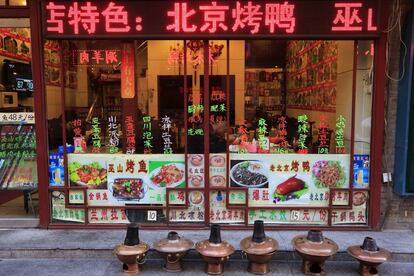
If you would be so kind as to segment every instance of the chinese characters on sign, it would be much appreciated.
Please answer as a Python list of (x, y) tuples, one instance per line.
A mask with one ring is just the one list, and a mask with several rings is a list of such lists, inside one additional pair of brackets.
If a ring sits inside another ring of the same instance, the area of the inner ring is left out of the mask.
[(82, 134), (82, 120), (80, 119), (76, 119), (72, 121), (73, 130), (74, 134), (74, 139), (73, 137), (74, 143), (74, 153), (86, 153), (87, 149), (87, 147), (85, 139), (83, 135)]
[(200, 136), (204, 135), (204, 131), (202, 127), (202, 125), (203, 119), (202, 114), (204, 110), (204, 106), (201, 104), (195, 104), (193, 105), (189, 105), (188, 108), (188, 122), (190, 123), (188, 126), (188, 135), (191, 136), (199, 135)]
[(258, 122), (258, 138), (259, 148), (259, 152), (266, 152), (269, 148), (269, 142), (268, 138), (265, 137), (267, 133), (267, 124), (265, 119), (261, 118), (260, 118)]
[(172, 154), (173, 152), (171, 147), (172, 143), (171, 138), (171, 133), (172, 123), (171, 118), (166, 115), (161, 119), (162, 127), (162, 135), (164, 146), (164, 154)]
[(117, 66), (120, 61), (120, 50), (103, 50), (95, 49), (93, 50), (72, 50), (72, 57), (73, 65), (78, 66)]
[(287, 124), (286, 117), (284, 116), (282, 116), (278, 118), (277, 131), (277, 137), (279, 144), (279, 146), (277, 150), (277, 153), (288, 153), (288, 145), (289, 147), (287, 140), (287, 127), (286, 129)]
[(119, 143), (119, 139), (120, 135), (118, 131), (119, 125), (117, 122), (117, 117), (115, 116), (110, 116), (108, 119), (108, 124), (109, 140), (108, 145), (109, 149), (109, 153), (117, 153), (119, 149), (118, 150)]
[(36, 151), (36, 141), (34, 125), (28, 125), (9, 124), (0, 126), (0, 189), (15, 189), (34, 188), (36, 184), (35, 176), (36, 170)]
[(240, 140), (240, 142), (238, 146), (238, 153), (247, 153), (248, 151), (247, 147), (249, 146), (248, 139), (248, 132), (245, 126), (244, 125), (240, 125), (237, 130), (238, 140)]
[(135, 132), (135, 122), (132, 116), (131, 115), (127, 115), (125, 120), (126, 132), (126, 153), (129, 154), (134, 154), (136, 149)]
[(363, 3), (335, 3), (336, 13), (335, 19), (333, 21), (332, 31), (362, 31), (365, 26), (367, 31), (377, 31), (377, 28), (374, 24), (373, 17), (373, 9), (369, 7), (366, 18), (368, 19), (364, 23), (363, 17), (361, 17), (360, 13)]
[(304, 114), (298, 116), (298, 135), (299, 135), (298, 139), (298, 143), (299, 153), (307, 153), (308, 151), (307, 147), (306, 142), (308, 135), (309, 131), (308, 118), (306, 114)]
[(0, 123), (14, 123), (21, 124), (19, 123), (30, 124), (34, 124), (35, 122), (34, 113), (30, 112), (31, 113), (17, 112), (15, 113), (0, 113)]
[(325, 116), (321, 116), (319, 121), (318, 132), (318, 154), (328, 154), (329, 152), (329, 146), (330, 139), (328, 139), (328, 127), (327, 120)]
[(255, 1), (168, 1), (154, 0), (152, 1), (67, 1), (47, 2), (44, 6), (45, 30), (46, 36), (57, 37), (71, 34), (81, 36), (98, 35), (102, 36), (117, 35), (124, 35), (140, 37), (151, 35), (152, 36), (196, 35), (205, 36), (216, 34), (225, 35), (268, 36), (305, 35), (310, 34), (319, 35), (351, 33), (374, 34), (378, 33), (379, 20), (377, 12), (379, 6), (377, 1), (367, 0), (358, 2), (326, 1), (319, 0), (311, 1), (300, 0), (292, 1), (283, 0)]
[(341, 153), (345, 153), (344, 136), (345, 122), (346, 122), (345, 118), (341, 115), (337, 118), (336, 123), (335, 141), (336, 149), (336, 153), (341, 154)]
[[(46, 10), (48, 15), (47, 22), (47, 31), (62, 34), (67, 31), (64, 27), (64, 21), (67, 21), (68, 25), (71, 27), (74, 34), (79, 34), (80, 30), (84, 31), (88, 34), (95, 34), (97, 30), (97, 26), (103, 21), (105, 25), (105, 32), (110, 33), (128, 33), (131, 29), (128, 20), (128, 12), (125, 8), (125, 6), (117, 5), (113, 2), (109, 2), (109, 3), (104, 10), (98, 10), (98, 7), (95, 3), (87, 1), (89, 2), (72, 2), (72, 4), (56, 4), (53, 2), (49, 2), (46, 6)], [(136, 16), (135, 19), (135, 31), (141, 31), (142, 29), (141, 23), (143, 18)]]
[(97, 153), (101, 152), (101, 128), (99, 128), (99, 121), (98, 117), (93, 117), (91, 126), (92, 128), (92, 153)]
[[(336, 155), (332, 154), (316, 155), (280, 154), (275, 158), (270, 155), (256, 154), (230, 154), (230, 188), (242, 188), (248, 182), (242, 176), (250, 167), (257, 172), (254, 181), (255, 185), (249, 185), (246, 192), (238, 190), (228, 191), (220, 191), (218, 187), (226, 187), (225, 171), (226, 167), (226, 154), (215, 154), (209, 156), (210, 170), (209, 186), (217, 188), (210, 192), (209, 202), (205, 203), (205, 191), (193, 190), (187, 194), (181, 189), (170, 191), (168, 197), (170, 206), (168, 219), (172, 222), (203, 222), (206, 215), (210, 222), (231, 223), (244, 223), (246, 216), (245, 209), (227, 209), (225, 196), (229, 196), (229, 203), (243, 205), (247, 202), (249, 209), (247, 216), (249, 223), (253, 223), (254, 219), (263, 219), (270, 223), (314, 223), (327, 224), (329, 217), (329, 199), (332, 198), (332, 223), (366, 223), (366, 204), (368, 196), (365, 191), (349, 191), (349, 155)], [(80, 171), (87, 167), (91, 170), (97, 169), (100, 175), (107, 175), (107, 179), (102, 179), (99, 185), (90, 182), (84, 199), (83, 192), (78, 194), (69, 191), (69, 200), (71, 204), (83, 204), (86, 200), (89, 207), (89, 223), (99, 222), (116, 223), (122, 218), (121, 211), (127, 203), (144, 204), (155, 204), (166, 207), (167, 188), (186, 188), (184, 172), (185, 171), (184, 154), (121, 155), (101, 154), (90, 154), (87, 162), (82, 154), (68, 154), (68, 166)], [(202, 178), (204, 171), (202, 154), (189, 155), (188, 187), (201, 188), (205, 186)], [(54, 206), (57, 218), (70, 220), (70, 208), (67, 217), (59, 215), (60, 209)], [(352, 208), (337, 210), (334, 206), (346, 206), (352, 199)], [(188, 198), (188, 209), (176, 209), (173, 205), (183, 206)], [(174, 181), (166, 175), (165, 171), (174, 171)], [(260, 208), (277, 206), (282, 209), (269, 209), (264, 210)], [(205, 214), (205, 204), (210, 204), (209, 212)], [(340, 188), (344, 190), (333, 191), (329, 188)], [(75, 184), (71, 180), (71, 186)]]
[(151, 154), (153, 146), (152, 143), (153, 138), (151, 130), (152, 128), (151, 117), (149, 116), (144, 116), (143, 119), (143, 134), (142, 138), (143, 140), (144, 154)]
[(124, 99), (131, 99), (135, 97), (135, 59), (133, 43), (124, 43), (122, 44), (121, 79), (121, 97)]

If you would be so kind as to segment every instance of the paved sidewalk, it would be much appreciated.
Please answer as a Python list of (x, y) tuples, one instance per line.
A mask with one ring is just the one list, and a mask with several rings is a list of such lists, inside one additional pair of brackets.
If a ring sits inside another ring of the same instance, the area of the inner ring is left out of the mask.
[[(49, 259), (34, 260), (32, 259), (9, 259), (0, 261), (0, 275), (24, 276), (28, 275), (35, 276), (70, 276), (74, 275), (79, 276), (106, 276), (125, 275), (122, 271), (122, 266), (120, 262), (114, 259)], [(152, 260), (143, 265), (142, 275), (164, 275), (168, 276), (179, 275), (187, 276), (192, 275), (208, 275), (204, 273), (204, 263), (198, 261), (184, 262), (183, 267), (183, 271), (179, 273), (168, 273), (162, 270), (162, 262), (158, 260)], [(291, 275), (303, 275), (300, 270), (301, 266), (301, 262), (292, 262), (272, 261), (270, 267), (271, 271), (270, 275), (286, 276)], [(395, 275), (402, 276), (413, 275), (414, 267), (414, 263), (393, 263), (386, 263), (379, 267), (380, 275), (391, 276)], [(327, 262), (326, 269), (329, 275), (345, 275), (343, 276), (359, 275), (357, 270), (358, 266), (358, 262)], [(253, 275), (246, 272), (247, 263), (244, 261), (231, 261), (225, 264), (225, 271), (222, 276), (232, 275), (238, 276)]]
[[(122, 243), (125, 236), (126, 230), (59, 230), (15, 229), (9, 230), (1, 229), (0, 234), (0, 275), (10, 275), (14, 276), (25, 275), (57, 276), (74, 275), (103, 276), (124, 275), (121, 270), (121, 264), (114, 255), (113, 249), (116, 244)], [(357, 271), (358, 263), (346, 254), (346, 248), (350, 245), (362, 243), (365, 236), (375, 237), (379, 246), (390, 250), (393, 254), (393, 261), (383, 264), (380, 268), (381, 275), (414, 275), (414, 231), (352, 232), (324, 231), (324, 235), (336, 241), (339, 246), (339, 251), (327, 264), (327, 270), (330, 275), (359, 275)], [(305, 231), (267, 231), (266, 234), (278, 240), (280, 247), (271, 262), (272, 275), (302, 275), (300, 269), (300, 258), (294, 253), (290, 243), (295, 235), (306, 233)], [(193, 249), (185, 258), (184, 269), (179, 275), (204, 275), (204, 263)], [(237, 251), (226, 265), (224, 275), (251, 275), (246, 272), (247, 261), (242, 259), (240, 251)], [(148, 259), (144, 267), (143, 275), (178, 275), (164, 272), (162, 268), (162, 262), (157, 252), (151, 251), (148, 255)], [(245, 237), (252, 234), (251, 231), (222, 231), (222, 238), (228, 241), (238, 249), (240, 240)], [(140, 239), (151, 245), (157, 240), (165, 237), (168, 231), (164, 230), (140, 230)], [(192, 231), (178, 231), (180, 235), (196, 241), (208, 238), (209, 230)]]
[[(96, 251), (96, 254), (108, 252), (112, 254), (112, 250), (116, 244), (122, 243), (126, 233), (125, 230), (52, 230), (26, 229), (11, 229), (13, 230), (0, 229), (0, 258), (14, 257), (10, 253), (17, 252), (42, 251), (53, 250), (55, 253), (61, 251)], [(406, 255), (410, 256), (414, 255), (414, 231), (409, 230), (405, 231), (395, 231), (387, 230), (382, 232), (364, 231), (324, 231), (325, 236), (334, 240), (339, 246), (339, 252), (346, 252), (346, 248), (351, 245), (357, 244), (361, 244), (365, 236), (370, 236), (376, 239), (378, 246), (388, 249), (394, 254), (402, 257)], [(267, 235), (276, 239), (279, 244), (279, 251), (284, 252), (292, 252), (291, 240), (295, 235), (307, 233), (305, 231), (266, 231)], [(252, 231), (222, 231), (222, 239), (226, 240), (230, 243), (237, 249), (239, 249), (239, 243), (241, 239), (252, 234)], [(162, 238), (165, 238), (168, 232), (167, 230), (140, 230), (140, 239), (152, 246), (154, 242)], [(192, 239), (194, 242), (209, 238), (209, 230), (185, 230), (178, 231), (179, 235)], [(58, 253), (55, 257), (59, 257)]]

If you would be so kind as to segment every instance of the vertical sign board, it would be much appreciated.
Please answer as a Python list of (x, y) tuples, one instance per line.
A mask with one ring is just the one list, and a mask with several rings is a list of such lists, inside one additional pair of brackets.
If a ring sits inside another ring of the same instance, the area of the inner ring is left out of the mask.
[(122, 105), (123, 129), (125, 134), (123, 137), (124, 152), (128, 154), (132, 154), (136, 152), (136, 139), (137, 113), (136, 104), (135, 81), (135, 61), (134, 44), (131, 42), (125, 42), (120, 46), (122, 47), (121, 52), (122, 57), (121, 60), (121, 93)]
[(134, 98), (135, 94), (135, 67), (134, 50), (133, 43), (122, 43), (122, 49), (121, 54), (122, 52), (121, 67), (121, 97), (124, 99), (130, 99)]

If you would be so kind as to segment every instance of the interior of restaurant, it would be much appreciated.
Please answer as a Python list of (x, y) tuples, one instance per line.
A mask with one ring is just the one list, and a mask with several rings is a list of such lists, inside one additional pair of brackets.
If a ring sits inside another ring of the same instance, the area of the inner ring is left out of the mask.
[[(288, 122), (287, 138), (289, 143), (288, 152), (297, 152), (297, 121), (300, 114), (307, 114), (311, 134), (306, 141), (309, 153), (318, 153), (317, 139), (319, 125), (326, 125), (328, 130), (328, 153), (334, 153), (334, 139), (330, 138), (339, 115), (346, 121), (344, 132), (345, 147), (350, 148), (351, 135), (354, 50), (359, 51), (357, 63), (355, 109), (355, 152), (366, 153), (369, 149), (371, 105), (372, 56), (371, 41), (358, 41), (356, 49), (353, 41), (335, 41), (237, 40), (229, 41), (229, 57), (227, 57), (227, 43), (223, 40), (210, 40), (209, 45), (210, 50), (209, 65), (210, 105), (224, 103), (226, 91), (227, 58), (229, 62), (230, 131), (226, 127), (226, 112), (211, 111), (211, 132), (220, 137), (229, 131), (229, 144), (236, 144), (237, 129), (244, 125), (249, 134), (248, 140), (257, 139), (258, 118), (264, 118), (269, 124), (270, 137), (275, 137), (278, 118), (284, 116)], [(135, 42), (135, 81), (137, 88), (137, 99), (136, 106), (138, 117), (148, 115), (158, 123), (164, 115), (172, 116), (173, 126), (173, 153), (184, 153), (184, 73), (186, 73), (189, 103), (203, 104), (202, 93), (204, 67), (202, 41), (187, 41), (186, 71), (184, 68), (184, 41), (149, 40)], [(121, 83), (120, 60), (105, 62), (105, 51), (114, 50), (119, 56), (121, 44), (117, 41), (68, 41), (62, 42), (67, 52), (62, 56), (69, 57), (65, 61), (65, 113), (67, 124), (76, 118), (86, 119), (85, 132), (91, 134), (91, 129), (88, 123), (94, 115), (105, 121), (110, 116), (121, 116)], [(62, 115), (60, 91), (57, 87), (48, 86), (47, 93), (49, 128), (56, 129)], [(50, 150), (55, 150), (62, 144), (61, 133), (49, 131)], [(152, 153), (162, 153), (162, 136), (154, 133)], [(48, 73), (52, 81), (60, 82), (58, 68), (53, 68)], [(80, 60), (82, 52), (76, 49), (88, 49), (89, 63)], [(51, 51), (48, 62), (59, 64), (59, 55)], [(71, 126), (67, 125), (67, 144), (72, 142)], [(98, 53), (101, 60), (94, 59), (93, 53)], [(192, 149), (190, 144), (190, 151), (200, 151), (200, 146)], [(136, 153), (143, 153), (144, 148), (138, 148)], [(102, 129), (102, 134), (109, 140), (107, 133)], [(277, 149), (277, 141), (272, 143)], [(222, 147), (218, 152), (226, 152)]]

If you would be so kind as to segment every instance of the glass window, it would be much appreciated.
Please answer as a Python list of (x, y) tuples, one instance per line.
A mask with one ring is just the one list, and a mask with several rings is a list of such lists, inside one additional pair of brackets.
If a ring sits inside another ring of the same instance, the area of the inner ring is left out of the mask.
[[(370, 113), (371, 102), (354, 97), (353, 82), (361, 84), (362, 71), (357, 68), (357, 79), (353, 80), (354, 68), (362, 66), (359, 56), (357, 65), (354, 65), (355, 41), (309, 40), (283, 41), (270, 40), (244, 41), (244, 63), (236, 68), (243, 68), (244, 88), (239, 95), (236, 87), (236, 99), (244, 99), (243, 104), (235, 104), (235, 122), (231, 124), (229, 177), (230, 187), (239, 188), (248, 188), (249, 223), (253, 223), (255, 219), (263, 219), (269, 223), (290, 224), (323, 224), (366, 223), (366, 208), (367, 194), (363, 192), (351, 194), (354, 144), (351, 142), (357, 143), (355, 137), (362, 125), (352, 134), (353, 125), (360, 117)], [(333, 210), (330, 218), (328, 212), (331, 200), (333, 206), (348, 206), (348, 211)], [(275, 208), (275, 210), (261, 209), (261, 207)], [(355, 115), (352, 108), (356, 101)], [(351, 204), (350, 196), (355, 204)], [(363, 106), (368, 106), (365, 112)]]
[[(47, 41), (45, 49), (45, 65), (47, 88), (50, 154), (55, 161), (51, 166), (51, 186), (69, 186), (67, 194), (69, 205), (85, 206), (88, 216), (86, 223), (126, 223), (125, 207), (140, 205), (137, 218), (141, 223), (201, 223), (252, 224), (257, 218), (276, 224), (310, 224), (314, 225), (365, 224), (369, 190), (369, 158), (372, 69), (371, 41), (297, 40), (140, 40), (130, 41), (109, 40)], [(157, 210), (155, 216), (148, 216), (146, 208), (150, 205)]]

